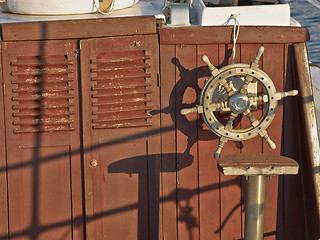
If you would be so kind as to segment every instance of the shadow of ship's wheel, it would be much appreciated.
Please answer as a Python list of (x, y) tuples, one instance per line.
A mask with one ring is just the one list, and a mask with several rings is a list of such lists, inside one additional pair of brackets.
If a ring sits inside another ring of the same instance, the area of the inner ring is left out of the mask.
[[(203, 62), (208, 65), (212, 76), (205, 84), (201, 92), (200, 100), (200, 104), (192, 108), (186, 108), (181, 110), (181, 114), (185, 115), (192, 112), (196, 112), (201, 113), (204, 121), (211, 131), (220, 137), (219, 145), (213, 157), (218, 158), (224, 145), (228, 140), (239, 141), (247, 140), (259, 135), (266, 140), (272, 149), (276, 148), (275, 144), (268, 135), (266, 129), (273, 120), (278, 102), (281, 99), (288, 96), (294, 96), (298, 94), (298, 90), (293, 90), (289, 92), (277, 92), (273, 83), (269, 76), (263, 71), (258, 68), (259, 60), (264, 50), (263, 45), (259, 49), (256, 57), (250, 65), (246, 64), (232, 64), (218, 69), (211, 64), (207, 56), (202, 56)], [(233, 129), (233, 122), (238, 115), (244, 115), (249, 119), (251, 126), (245, 128)], [(263, 111), (261, 117), (257, 120), (250, 111), (254, 111), (252, 106), (258, 102), (263, 103)], [(262, 94), (255, 94), (247, 92), (249, 84), (256, 82), (262, 87)], [(229, 112), (229, 118), (225, 123), (221, 123), (215, 114), (219, 112)]]

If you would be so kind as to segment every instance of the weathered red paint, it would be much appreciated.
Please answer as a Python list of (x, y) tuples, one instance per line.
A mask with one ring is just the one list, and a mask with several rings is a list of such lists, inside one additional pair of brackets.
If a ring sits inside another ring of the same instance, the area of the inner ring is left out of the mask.
[[(141, 18), (117, 18), (75, 21), (4, 24), (2, 28), (2, 54), (3, 84), (0, 89), (4, 97), (0, 97), (0, 103), (6, 107), (0, 113), (0, 121), (5, 128), (0, 130), (4, 147), (0, 149), (0, 214), (0, 239), (46, 239), (50, 238), (59, 239), (176, 239), (242, 239), (244, 230), (244, 179), (219, 175), (213, 155), (219, 140), (204, 124), (198, 115), (182, 116), (180, 112), (181, 108), (196, 105), (205, 80), (211, 75), (200, 57), (205, 53), (215, 66), (221, 67), (231, 63), (231, 27), (162, 28), (156, 34), (156, 22), (154, 17)], [(310, 197), (307, 193), (305, 175), (295, 177), (273, 178), (267, 181), (265, 221), (265, 239), (308, 239), (313, 236), (309, 214)], [(273, 79), (278, 91), (293, 89), (297, 80), (290, 62), (296, 56), (288, 52), (292, 43), (308, 41), (308, 31), (302, 28), (254, 27), (241, 27), (237, 46), (236, 63), (250, 63), (262, 43), (266, 49), (259, 66)], [(275, 118), (267, 131), (278, 147), (274, 152), (258, 136), (242, 143), (227, 142), (223, 150), (224, 155), (238, 153), (269, 153), (297, 158), (304, 165), (303, 152), (292, 139), (296, 137), (291, 130), (299, 128), (301, 121), (285, 122), (289, 117), (294, 118), (298, 115), (296, 106), (297, 100), (289, 99), (279, 104)], [(239, 124), (248, 124), (247, 120), (243, 119)]]

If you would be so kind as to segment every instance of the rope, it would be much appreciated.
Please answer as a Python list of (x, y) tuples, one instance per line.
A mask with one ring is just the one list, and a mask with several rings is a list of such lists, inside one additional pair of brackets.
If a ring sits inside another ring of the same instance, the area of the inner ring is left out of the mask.
[(115, 0), (112, 0), (110, 10), (106, 12), (101, 11), (97, 5), (96, 1), (100, 1), (98, 0), (93, 0), (94, 6), (100, 14), (106, 15), (110, 15), (114, 10), (115, 4)]
[(236, 51), (236, 44), (238, 37), (240, 29), (240, 24), (238, 20), (237, 21), (237, 17), (241, 14), (231, 14), (230, 19), (233, 19), (234, 20), (233, 33), (233, 42), (232, 59), (232, 64), (234, 64), (235, 57)]

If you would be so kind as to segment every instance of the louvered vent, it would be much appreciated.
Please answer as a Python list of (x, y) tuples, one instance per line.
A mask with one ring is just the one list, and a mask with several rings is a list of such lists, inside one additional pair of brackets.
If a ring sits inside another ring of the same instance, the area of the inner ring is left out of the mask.
[(98, 55), (96, 59), (91, 60), (92, 88), (91, 86), (92, 106), (92, 124), (93, 129), (110, 128), (135, 127), (151, 126), (151, 116), (149, 112), (151, 109), (151, 97), (150, 80), (151, 76), (150, 69), (150, 57), (143, 51), (125, 51), (121, 52), (109, 52)]
[(73, 62), (64, 55), (59, 56), (50, 56), (18, 57), (11, 62), (13, 71), (11, 72), (12, 78), (11, 82), (12, 84), (13, 117), (14, 133), (48, 132), (59, 131), (67, 131), (74, 130), (73, 87), (73, 80), (72, 76), (73, 68)]

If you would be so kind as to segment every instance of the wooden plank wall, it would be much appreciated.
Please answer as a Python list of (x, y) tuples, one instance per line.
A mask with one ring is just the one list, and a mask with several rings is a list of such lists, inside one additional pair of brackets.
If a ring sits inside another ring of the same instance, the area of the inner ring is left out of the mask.
[[(161, 125), (162, 129), (175, 126), (175, 131), (162, 133), (162, 153), (184, 153), (192, 156), (193, 162), (190, 166), (162, 176), (162, 197), (164, 198), (170, 193), (176, 193), (176, 202), (163, 202), (163, 235), (170, 239), (198, 239), (244, 239), (244, 205), (245, 179), (235, 176), (225, 176), (219, 173), (216, 167), (216, 160), (213, 156), (219, 141), (218, 137), (206, 127), (200, 115), (195, 113), (183, 116), (179, 113), (182, 108), (192, 107), (199, 103), (199, 96), (205, 80), (211, 76), (206, 66), (200, 59), (203, 54), (207, 55), (212, 63), (220, 68), (231, 63), (232, 44), (211, 43), (204, 39), (204, 43), (192, 44), (190, 39), (179, 41), (180, 37), (176, 35), (176, 42), (172, 39), (160, 43), (161, 99), (162, 118)], [(291, 231), (284, 226), (293, 222), (298, 225), (300, 220), (284, 219), (285, 209), (284, 194), (291, 196), (290, 190), (284, 188), (283, 179), (278, 177), (267, 178), (266, 189), (265, 222), (264, 239), (286, 239), (284, 231)], [(271, 139), (276, 143), (277, 148), (273, 151), (264, 140), (258, 136), (252, 139), (240, 143), (229, 141), (222, 150), (222, 155), (237, 153), (266, 153), (278, 155), (283, 154), (283, 143), (286, 139), (282, 130), (284, 120), (283, 115), (284, 109), (282, 100), (277, 109), (275, 118), (267, 130)], [(275, 43), (271, 41), (263, 44), (265, 51), (261, 59), (259, 68), (266, 72), (274, 82), (277, 91), (284, 91), (286, 75), (288, 43)], [(251, 43), (251, 44), (241, 42), (237, 47), (235, 63), (245, 63), (250, 64), (256, 55), (258, 49), (262, 44)], [(248, 124), (248, 120), (244, 119), (237, 125)], [(293, 237), (290, 233), (290, 239), (302, 239)], [(255, 114), (261, 114), (261, 108)], [(160, 30), (160, 39), (165, 39), (161, 34)]]
[[(155, 18), (126, 19), (121, 28), (100, 28), (107, 20), (78, 22), (76, 27), (72, 21), (67, 22), (67, 34), (63, 31), (56, 35), (57, 29), (61, 29), (61, 22), (14, 24), (2, 25), (3, 35), (6, 41), (101, 37), (117, 35), (139, 34), (138, 38), (126, 37), (114, 39), (115, 49), (138, 48), (152, 58), (152, 112), (153, 126), (148, 129), (101, 130), (93, 131), (91, 127), (90, 92), (90, 54), (102, 53), (87, 44), (96, 41), (105, 52), (113, 39), (81, 40), (82, 48), (80, 52), (81, 67), (79, 72), (78, 41), (42, 41), (10, 43), (3, 43), (4, 77), (5, 87), (11, 86), (11, 67), (10, 59), (22, 51), (37, 57), (42, 55), (34, 52), (38, 49), (51, 56), (60, 53), (74, 59), (74, 79), (75, 130), (65, 134), (60, 133), (55, 138), (49, 133), (17, 135), (13, 133), (12, 126), (11, 99), (12, 91), (7, 91), (0, 99), (0, 105), (8, 104), (5, 116), (0, 112), (0, 122), (7, 121), (7, 133), (1, 126), (0, 135), (3, 142), (7, 141), (7, 156), (3, 144), (0, 149), (0, 239), (30, 237), (34, 239), (47, 239), (49, 235), (60, 238), (79, 239), (103, 239), (107, 237), (129, 239), (205, 240), (210, 239), (224, 240), (244, 238), (244, 207), (245, 178), (223, 175), (218, 172), (213, 155), (220, 139), (208, 129), (198, 114), (181, 115), (179, 110), (197, 105), (201, 90), (210, 74), (207, 67), (201, 60), (202, 55), (207, 55), (212, 63), (220, 68), (231, 63), (232, 45), (230, 41), (232, 27), (214, 27), (160, 29), (160, 59), (158, 53), (157, 36), (155, 32)], [(236, 63), (251, 63), (262, 41), (266, 51), (260, 61), (260, 66), (273, 80), (278, 91), (291, 90), (295, 80), (292, 75), (286, 75), (288, 46), (293, 42), (304, 42), (308, 37), (308, 33), (304, 28), (242, 27), (237, 46)], [(267, 180), (265, 215), (265, 239), (288, 239), (293, 240), (310, 239), (304, 213), (306, 208), (295, 210), (296, 206), (305, 205), (307, 201), (303, 197), (302, 175), (296, 177), (273, 177)], [(286, 117), (294, 118), (297, 113), (296, 102), (279, 103), (275, 119), (267, 130), (277, 147), (274, 151), (259, 137), (240, 143), (229, 141), (222, 150), (222, 154), (258, 152), (264, 153), (304, 155), (284, 148), (294, 144), (292, 132), (300, 123), (284, 124)], [(62, 164), (43, 167), (44, 159), (53, 160)], [(5, 171), (15, 166), (29, 164), (31, 169), (17, 167), (19, 171)], [(248, 119), (236, 120), (237, 128), (248, 124)], [(100, 164), (94, 169), (90, 164), (96, 158)], [(78, 96), (78, 81), (81, 77), (81, 96)], [(19, 193), (26, 189), (30, 190), (22, 199)], [(86, 230), (82, 229), (82, 218), (86, 218)], [(116, 26), (119, 19), (113, 19), (111, 23)], [(47, 209), (45, 201), (49, 202), (53, 207)], [(162, 74), (158, 79), (158, 65)], [(81, 97), (83, 101), (83, 106), (78, 106)], [(260, 115), (262, 110), (257, 110), (255, 114)], [(59, 213), (58, 219), (51, 218)], [(124, 32), (124, 25), (130, 32)], [(30, 36), (30, 29), (36, 29)], [(92, 25), (96, 26), (90, 34)], [(291, 112), (284, 114), (286, 108)], [(43, 186), (41, 194), (37, 192)], [(128, 191), (119, 191), (125, 187)], [(62, 50), (68, 47), (68, 52)], [(134, 142), (132, 136), (137, 136)]]

